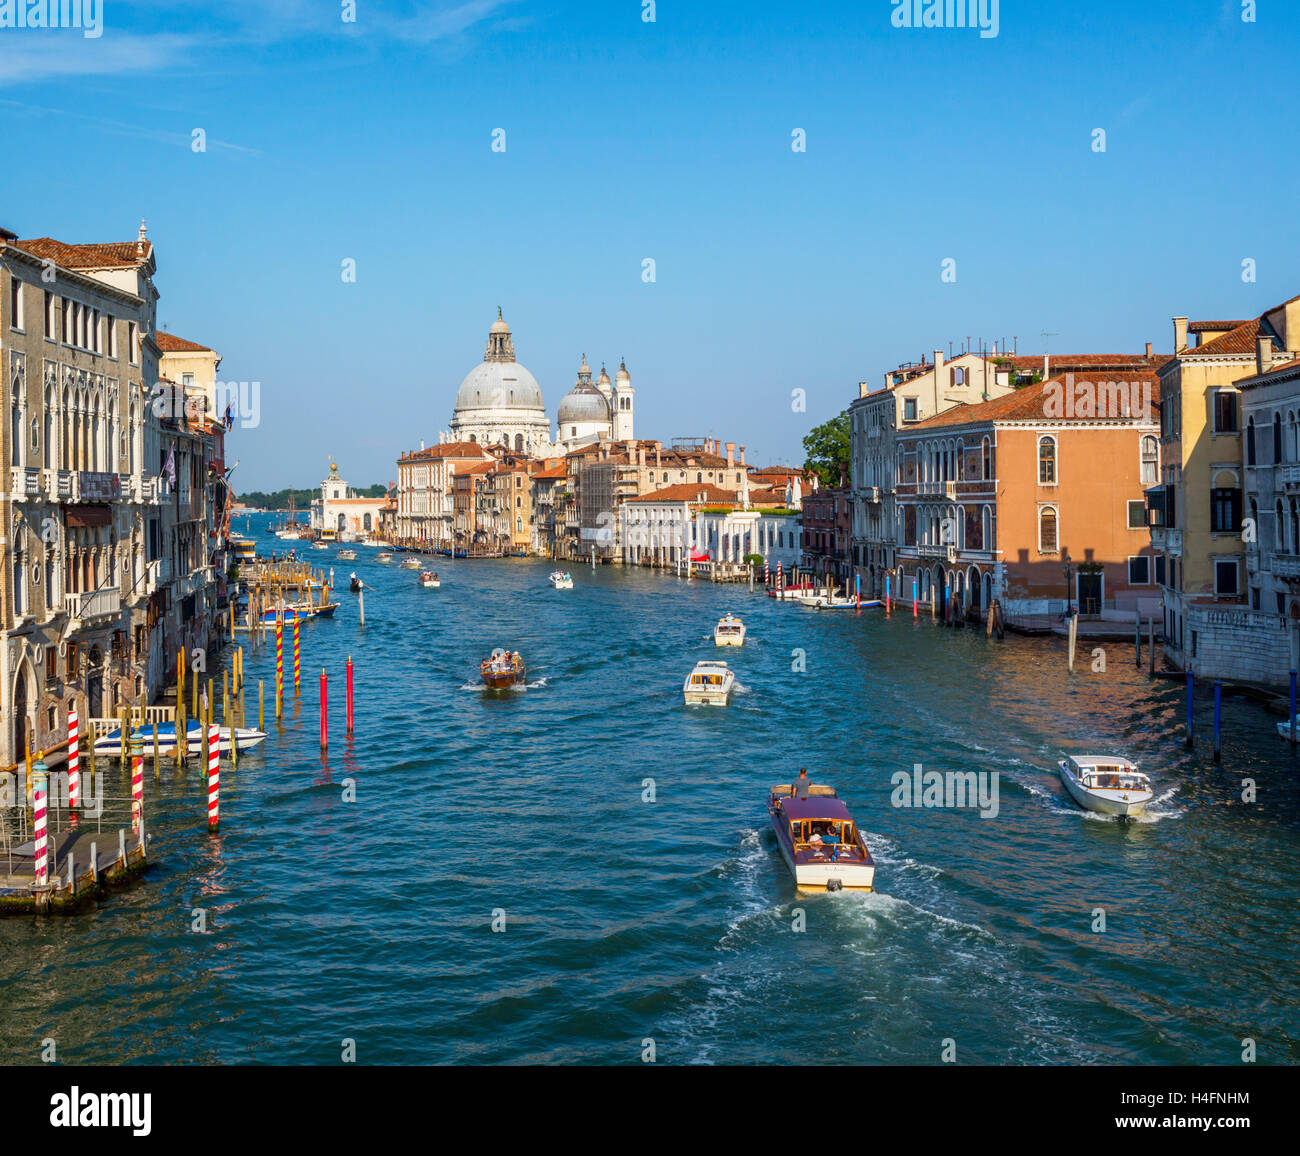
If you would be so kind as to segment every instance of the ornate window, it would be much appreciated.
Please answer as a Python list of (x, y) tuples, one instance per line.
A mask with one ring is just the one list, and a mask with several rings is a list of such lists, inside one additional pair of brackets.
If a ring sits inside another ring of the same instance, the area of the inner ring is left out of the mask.
[(1044, 436), (1039, 439), (1038, 448), (1038, 461), (1039, 469), (1038, 480), (1040, 485), (1057, 485), (1056, 439), (1050, 436)]
[(1039, 553), (1044, 554), (1056, 554), (1058, 550), (1058, 524), (1057, 509), (1052, 506), (1043, 506), (1039, 512)]

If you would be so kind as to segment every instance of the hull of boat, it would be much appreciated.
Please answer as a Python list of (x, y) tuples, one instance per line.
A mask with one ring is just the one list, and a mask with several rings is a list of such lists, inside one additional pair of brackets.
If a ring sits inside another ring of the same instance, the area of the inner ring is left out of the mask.
[(1116, 817), (1132, 817), (1141, 813), (1154, 796), (1152, 791), (1094, 791), (1084, 787), (1067, 771), (1061, 768), (1060, 777), (1067, 791), (1078, 805), (1087, 810)]
[(744, 632), (737, 634), (723, 634), (715, 633), (714, 641), (716, 646), (723, 647), (740, 647), (744, 645)]
[(516, 673), (492, 674), (481, 674), (482, 680), (487, 688), (495, 690), (503, 690), (524, 682), (527, 674), (523, 671)]
[(782, 855), (799, 891), (816, 891), (841, 890), (870, 891), (874, 889), (875, 864), (856, 861), (838, 861), (828, 857), (824, 862), (797, 863), (784, 835), (781, 819), (769, 807), (769, 815)]
[(727, 706), (730, 698), (731, 687), (720, 690), (708, 690), (690, 689), (683, 692), (686, 705)]
[(440, 581), (423, 581), (420, 583), (423, 588), (430, 589), (436, 589), (440, 588)]

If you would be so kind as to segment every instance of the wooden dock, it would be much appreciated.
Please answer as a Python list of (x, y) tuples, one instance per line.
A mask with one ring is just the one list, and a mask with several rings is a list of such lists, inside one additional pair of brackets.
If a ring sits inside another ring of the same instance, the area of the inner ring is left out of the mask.
[(35, 882), (35, 845), (33, 841), (14, 842), (6, 835), (3, 841), (9, 845), (0, 852), (0, 915), (19, 915), (70, 910), (101, 895), (107, 888), (120, 885), (138, 876), (147, 864), (147, 839), (142, 825), (137, 833), (123, 826), (106, 832), (87, 819), (82, 826), (66, 828), (48, 835), (48, 851), (51, 868), (49, 882), (39, 889)]

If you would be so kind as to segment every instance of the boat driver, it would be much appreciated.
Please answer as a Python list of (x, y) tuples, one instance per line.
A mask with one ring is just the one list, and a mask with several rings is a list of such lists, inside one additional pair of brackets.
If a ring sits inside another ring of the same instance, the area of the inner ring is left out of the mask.
[(811, 784), (807, 776), (806, 768), (801, 768), (800, 773), (798, 778), (792, 786), (791, 791), (792, 797), (797, 797), (801, 799), (807, 799), (809, 796), (809, 788)]

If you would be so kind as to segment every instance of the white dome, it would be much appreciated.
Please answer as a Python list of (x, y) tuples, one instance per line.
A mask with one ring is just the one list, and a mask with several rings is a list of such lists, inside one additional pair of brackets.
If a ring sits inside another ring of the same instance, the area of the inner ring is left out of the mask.
[(474, 368), (464, 379), (458, 391), (455, 407), (456, 412), (474, 410), (531, 410), (544, 412), (544, 401), (539, 385), (531, 373), (517, 362), (485, 361)]
[(610, 406), (603, 394), (588, 384), (574, 387), (561, 401), (558, 412), (558, 420), (561, 426), (587, 422), (610, 423)]

